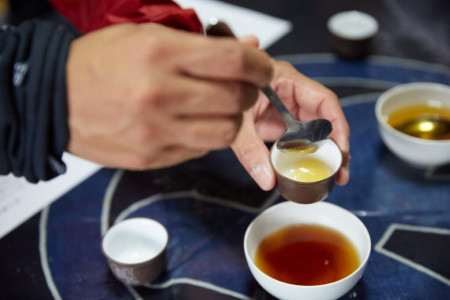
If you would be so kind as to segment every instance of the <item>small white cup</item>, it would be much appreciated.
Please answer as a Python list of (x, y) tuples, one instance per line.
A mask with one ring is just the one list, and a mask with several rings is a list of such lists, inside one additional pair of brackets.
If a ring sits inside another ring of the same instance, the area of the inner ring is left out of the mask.
[[(362, 222), (352, 213), (336, 205), (325, 202), (320, 202), (312, 204), (303, 205), (287, 201), (271, 207), (263, 212), (257, 217), (253, 221), (247, 229), (244, 239), (244, 250), (246, 259), (251, 272), (259, 284), (268, 292), (279, 299), (290, 300), (302, 299), (317, 300), (337, 299), (349, 291), (360, 279), (365, 269), (370, 255), (371, 247), (371, 240), (368, 231)], [(308, 286), (291, 284), (280, 281), (269, 276), (263, 272), (256, 266), (254, 261), (256, 251), (262, 240), (272, 233), (282, 228), (297, 224), (308, 224), (324, 226), (335, 230), (346, 236), (352, 243), (356, 249), (360, 259), (360, 265), (353, 273), (342, 279), (328, 284)]]
[(109, 266), (112, 272), (117, 279), (125, 284), (134, 285), (140, 285), (151, 282), (159, 276), (166, 268), (166, 250), (169, 238), (168, 233), (164, 226), (155, 220), (146, 218), (131, 218), (118, 223), (113, 226), (107, 231), (102, 240), (102, 249), (103, 253), (108, 260)]
[(340, 12), (330, 17), (327, 23), (327, 27), (333, 38), (333, 48), (336, 53), (344, 58), (353, 59), (359, 59), (365, 57), (370, 51), (371, 41), (378, 31), (379, 26), (377, 20), (373, 17), (363, 12), (353, 10), (351, 11), (346, 11)]

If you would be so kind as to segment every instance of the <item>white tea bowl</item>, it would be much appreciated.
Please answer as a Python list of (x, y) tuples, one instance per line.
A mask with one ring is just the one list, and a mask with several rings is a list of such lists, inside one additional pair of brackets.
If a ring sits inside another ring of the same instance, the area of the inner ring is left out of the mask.
[[(327, 300), (336, 299), (342, 296), (349, 291), (360, 280), (369, 259), (371, 248), (371, 240), (368, 231), (362, 222), (352, 213), (340, 207), (330, 203), (324, 202), (320, 202), (312, 204), (304, 205), (286, 201), (273, 206), (264, 211), (254, 219), (247, 229), (244, 238), (244, 250), (246, 259), (251, 272), (258, 283), (269, 293), (275, 297), (285, 300), (295, 300), (299, 299), (318, 300)], [(359, 267), (352, 273), (344, 278), (327, 284), (315, 285), (299, 285), (286, 283), (269, 276), (258, 268), (255, 262), (255, 255), (258, 247), (263, 239), (275, 232), (286, 227), (299, 224), (312, 225), (320, 225), (338, 231), (350, 240), (355, 247), (359, 257)]]
[(396, 110), (409, 106), (425, 104), (429, 106), (450, 108), (450, 86), (436, 83), (424, 82), (418, 82), (399, 85), (388, 90), (382, 94), (377, 100), (375, 108), (375, 114), (378, 124), (378, 128), (381, 138), (388, 149), (401, 159), (411, 165), (418, 168), (427, 168), (436, 167), (450, 163), (450, 139), (444, 140), (431, 140), (415, 137), (402, 132), (389, 125), (387, 121), (390, 114)]

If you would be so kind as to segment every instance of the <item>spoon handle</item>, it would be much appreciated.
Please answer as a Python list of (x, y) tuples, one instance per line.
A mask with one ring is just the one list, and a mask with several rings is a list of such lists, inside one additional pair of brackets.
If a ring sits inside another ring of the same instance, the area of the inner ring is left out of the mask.
[[(280, 113), (286, 124), (288, 128), (292, 128), (291, 125), (295, 126), (298, 122), (290, 113), (284, 105), (278, 96), (271, 87), (268, 85), (259, 88), (266, 96)], [(205, 31), (206, 35), (210, 36), (214, 36), (221, 37), (219, 36), (228, 37), (236, 37), (232, 31), (227, 24), (215, 18), (211, 18), (209, 21), (209, 25), (207, 26)]]
[(291, 114), (282, 102), (280, 98), (278, 96), (270, 86), (264, 86), (259, 88), (266, 96), (274, 106), (279, 112), (281, 115), (287, 126), (287, 128), (293, 128), (299, 121), (296, 120)]

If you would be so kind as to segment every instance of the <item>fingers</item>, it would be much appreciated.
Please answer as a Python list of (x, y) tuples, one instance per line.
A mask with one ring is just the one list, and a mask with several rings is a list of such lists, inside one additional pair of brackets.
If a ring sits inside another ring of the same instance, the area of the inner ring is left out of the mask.
[(257, 48), (259, 47), (259, 41), (257, 37), (252, 35), (248, 35), (250, 36), (246, 36), (239, 38), (239, 41), (244, 44)]
[(229, 146), (235, 138), (240, 128), (242, 120), (241, 114), (231, 117), (199, 117), (179, 118), (174, 121), (172, 125), (172, 129), (167, 132), (171, 140), (167, 140), (166, 144), (174, 144), (193, 149), (202, 150), (216, 150), (225, 148)]
[(336, 180), (336, 183), (340, 185), (344, 185), (348, 183), (349, 179), (349, 171), (350, 157), (349, 146), (350, 148), (349, 141), (349, 136), (350, 132), (349, 127), (347, 123), (343, 124), (342, 122), (343, 121), (339, 122), (335, 121), (334, 128), (330, 138), (334, 140), (340, 149), (341, 151), (343, 161)]
[[(157, 155), (138, 155), (134, 157), (128, 158), (128, 160), (124, 160), (116, 159), (116, 161), (126, 161), (125, 167), (136, 170), (145, 170), (151, 168), (161, 168), (178, 164), (189, 160), (194, 159), (201, 157), (205, 155), (210, 151), (206, 150), (203, 150), (187, 148), (182, 146), (170, 146), (160, 150), (160, 153)], [(130, 162), (134, 163), (130, 168)]]
[(252, 46), (243, 44), (236, 40), (231, 38), (216, 38), (210, 37), (199, 40), (195, 48), (184, 53), (182, 64), (178, 67), (185, 73), (195, 77), (208, 78), (214, 78), (224, 80), (239, 80), (247, 82), (257, 86), (267, 85), (271, 79), (272, 73), (272, 65), (268, 54)]
[[(242, 121), (242, 112), (253, 104), (258, 94), (257, 88), (245, 83), (217, 82), (207, 82), (193, 78), (177, 77), (166, 77), (172, 79), (173, 85), (168, 90), (163, 83), (165, 79), (163, 75), (145, 87), (149, 89), (146, 93), (149, 100), (144, 100), (144, 104), (139, 104), (134, 110), (143, 113), (139, 120), (144, 120), (147, 124), (144, 130), (154, 129), (154, 134), (149, 138), (143, 134), (145, 140), (158, 139), (165, 144), (182, 146), (194, 149), (211, 150), (221, 149), (229, 146), (238, 132)], [(135, 104), (130, 101), (126, 107), (131, 107)]]
[(152, 65), (162, 64), (169, 65), (177, 69), (180, 73), (194, 77), (221, 80), (243, 81), (256, 86), (268, 85), (273, 73), (271, 60), (268, 54), (263, 51), (256, 48), (252, 45), (246, 45), (233, 38), (215, 37), (207, 37), (166, 27), (153, 23), (149, 24), (133, 25), (139, 27), (141, 38), (139, 48), (134, 51), (146, 53), (147, 59)]
[[(257, 96), (257, 87), (269, 83), (272, 73), (272, 65), (268, 55), (252, 46), (243, 44), (236, 40), (224, 38), (209, 38), (199, 35), (175, 30), (155, 24), (123, 24), (108, 27), (81, 37), (72, 43), (67, 66), (67, 81), (70, 135), (69, 152), (111, 167), (122, 167), (134, 169), (167, 166), (203, 155), (209, 151), (229, 146), (238, 134), (242, 121), (242, 113), (253, 105)], [(248, 161), (244, 148), (238, 147), (244, 160)], [(249, 170), (259, 170), (252, 163)], [(265, 163), (270, 167), (267, 160), (262, 162), (258, 157), (258, 163)], [(255, 143), (257, 149), (264, 144)]]
[(337, 175), (336, 182), (339, 185), (344, 185), (348, 183), (349, 179), (349, 166), (351, 157), (348, 152), (347, 153), (343, 153), (343, 160), (341, 168), (338, 173)]
[(270, 156), (269, 151), (263, 141), (257, 134), (255, 130), (253, 117), (250, 111), (247, 111), (244, 115), (242, 127), (233, 143), (232, 143), (231, 147), (238, 159), (250, 175), (260, 187), (262, 189), (267, 191), (274, 188), (276, 181), (275, 174), (269, 160)]
[(339, 112), (333, 120), (333, 131), (330, 136), (331, 139), (336, 142), (341, 151), (343, 161), (340, 169), (336, 179), (336, 183), (340, 185), (344, 185), (348, 183), (349, 179), (350, 150), (349, 139), (350, 133), (350, 129), (347, 123), (344, 115), (341, 108), (339, 106)]
[(333, 130), (329, 137), (336, 142), (342, 153), (343, 159), (343, 163), (338, 175), (336, 182), (341, 185), (345, 185), (349, 179), (349, 142), (350, 130), (337, 96), (329, 89), (317, 82), (303, 75), (297, 71), (290, 65), (283, 62), (275, 62), (276, 75), (274, 81), (277, 92), (282, 99), (286, 99), (287, 105), (294, 113), (295, 117), (301, 120), (309, 120), (317, 118), (324, 118), (329, 120), (333, 126)]
[[(162, 109), (170, 113), (186, 116), (200, 116), (204, 115), (231, 116), (241, 113), (251, 107), (255, 102), (258, 96), (258, 91), (257, 87), (244, 82), (221, 81), (207, 80), (198, 80), (197, 78), (177, 76), (167, 76), (161, 75), (150, 83), (146, 85), (146, 88), (154, 90), (148, 92), (150, 100), (157, 102), (157, 109)], [(170, 80), (171, 84), (169, 89), (165, 83)]]
[(340, 148), (343, 160), (342, 164), (336, 179), (336, 183), (340, 185), (344, 185), (348, 183), (349, 179), (350, 150), (349, 139), (350, 133), (350, 129), (345, 117), (340, 106), (335, 109), (335, 117), (332, 121), (333, 125), (333, 131), (329, 137), (334, 140), (338, 146)]

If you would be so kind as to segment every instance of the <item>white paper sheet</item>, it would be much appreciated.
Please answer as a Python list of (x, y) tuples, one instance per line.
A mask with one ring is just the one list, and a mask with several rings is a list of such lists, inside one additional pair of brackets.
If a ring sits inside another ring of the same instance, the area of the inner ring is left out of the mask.
[(37, 184), (31, 184), (24, 179), (15, 177), (11, 175), (7, 176), (0, 176), (0, 239), (25, 221), (83, 181), (95, 172), (100, 169), (100, 166), (91, 162), (81, 159), (69, 154), (65, 153), (63, 159), (67, 166), (67, 173), (47, 182), (40, 182)]
[[(95, 172), (100, 169), (100, 166), (65, 153), (64, 158), (68, 169), (67, 173), (48, 182), (43, 182), (36, 185), (29, 183), (23, 179), (12, 176), (0, 176), (0, 239), (25, 221), (83, 181)], [(218, 1), (208, 0), (178, 0), (179, 5), (186, 8), (194, 8), (204, 26), (211, 17), (216, 17), (225, 22), (231, 27), (236, 36), (255, 35), (260, 39), (260, 48), (265, 49), (291, 30), (291, 23), (287, 21)]]
[(266, 49), (286, 34), (292, 29), (292, 25), (289, 21), (281, 19), (258, 12), (222, 2), (213, 0), (175, 0), (182, 8), (193, 8), (196, 12), (201, 22), (205, 27), (211, 17), (215, 17), (227, 23), (237, 37), (249, 35), (256, 35), (259, 39), (261, 49)]

